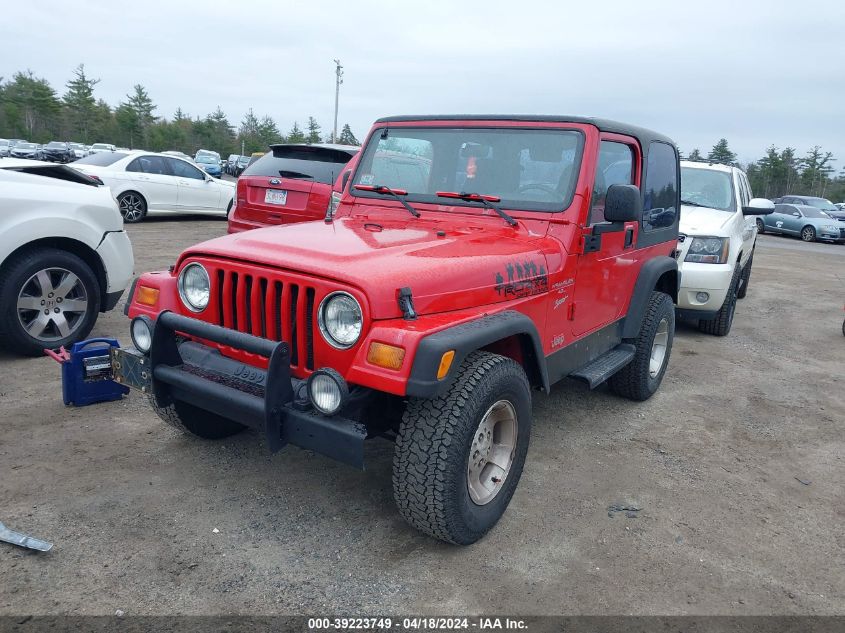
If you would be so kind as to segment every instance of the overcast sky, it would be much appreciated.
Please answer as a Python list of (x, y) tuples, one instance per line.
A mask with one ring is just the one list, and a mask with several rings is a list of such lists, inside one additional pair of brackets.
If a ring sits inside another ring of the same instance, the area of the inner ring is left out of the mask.
[(845, 166), (845, 5), (841, 0), (761, 1), (742, 0), (557, 2), (474, 0), (455, 2), (426, 1), (194, 2), (184, 0), (125, 2), (75, 0), (62, 2), (4, 2), (0, 24), (0, 77), (28, 68), (51, 82), (61, 95), (75, 66), (83, 62), (89, 75), (101, 78), (96, 95), (114, 106), (139, 82), (146, 87), (157, 106), (156, 115), (171, 117), (178, 106), (192, 115), (205, 115), (219, 105), (236, 126), (248, 108), (273, 117), (283, 132), (312, 114), (328, 133), (334, 116), (334, 58), (341, 58), (345, 73), (340, 102), (340, 125), (347, 121), (361, 140), (374, 119), (383, 115), (429, 113), (523, 113), (603, 116), (649, 127), (673, 137), (685, 153), (696, 147), (706, 151), (723, 135), (742, 161), (757, 159), (769, 144), (796, 147), (801, 154), (816, 144), (835, 153), (837, 172)]

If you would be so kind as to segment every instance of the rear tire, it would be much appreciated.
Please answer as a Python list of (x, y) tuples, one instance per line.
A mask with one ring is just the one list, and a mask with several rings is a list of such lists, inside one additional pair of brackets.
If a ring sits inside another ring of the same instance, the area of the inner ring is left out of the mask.
[(802, 228), (800, 236), (802, 241), (809, 242), (814, 242), (816, 239), (816, 232), (814, 227), (808, 225)]
[(704, 333), (719, 336), (725, 336), (730, 332), (735, 313), (736, 304), (738, 297), (738, 289), (741, 272), (737, 263), (724, 303), (713, 320), (699, 320), (699, 330)]
[(474, 352), (466, 358), (445, 395), (429, 399), (413, 398), (408, 402), (397, 436), (393, 466), (394, 499), (400, 513), (413, 527), (436, 538), (455, 544), (467, 545), (478, 540), (497, 523), (507, 507), (519, 481), (528, 449), (531, 421), (530, 385), (522, 367), (512, 359), (485, 352)]
[(141, 222), (145, 217), (147, 213), (147, 203), (141, 194), (134, 191), (126, 191), (119, 195), (117, 200), (121, 216), (123, 217), (125, 223), (134, 223)]
[(653, 290), (641, 326), (640, 331), (635, 339), (625, 341), (636, 345), (636, 351), (632, 361), (607, 380), (611, 390), (618, 395), (636, 401), (644, 401), (651, 397), (658, 389), (667, 368), (672, 347), (675, 327), (675, 310), (671, 297), (663, 292)]
[(151, 405), (158, 416), (168, 425), (184, 433), (193, 435), (203, 439), (216, 440), (232, 436), (242, 431), (245, 427), (241, 424), (182, 401), (176, 401), (165, 407), (159, 407), (156, 403), (155, 398), (151, 395), (149, 399)]
[(753, 251), (741, 273), (737, 295), (738, 300), (746, 297), (751, 276), (753, 259)]

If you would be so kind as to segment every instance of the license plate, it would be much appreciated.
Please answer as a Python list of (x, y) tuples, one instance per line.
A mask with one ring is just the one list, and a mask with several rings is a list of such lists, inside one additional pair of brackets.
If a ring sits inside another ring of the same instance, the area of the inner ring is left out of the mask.
[(267, 189), (265, 193), (265, 203), (271, 204), (282, 205), (286, 205), (287, 191), (281, 190)]

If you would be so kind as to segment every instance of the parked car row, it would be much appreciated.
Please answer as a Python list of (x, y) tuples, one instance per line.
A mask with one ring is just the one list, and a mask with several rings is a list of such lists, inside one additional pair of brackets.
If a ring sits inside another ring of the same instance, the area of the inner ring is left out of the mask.
[(53, 141), (44, 145), (30, 142), (22, 139), (0, 139), (0, 158), (5, 157), (23, 158), (67, 163), (91, 154), (107, 151), (113, 151), (117, 149), (113, 144), (96, 143), (90, 146), (75, 142)]

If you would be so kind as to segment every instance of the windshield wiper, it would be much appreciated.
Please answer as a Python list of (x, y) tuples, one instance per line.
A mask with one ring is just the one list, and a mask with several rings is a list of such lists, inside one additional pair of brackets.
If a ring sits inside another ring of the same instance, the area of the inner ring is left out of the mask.
[(485, 195), (474, 193), (439, 191), (435, 194), (440, 197), (460, 199), (465, 201), (476, 202), (480, 202), (484, 206), (493, 210), (511, 226), (517, 226), (518, 222), (497, 205), (492, 203), (501, 201), (499, 196)]
[(415, 209), (405, 200), (401, 197), (407, 195), (407, 191), (400, 189), (392, 189), (383, 185), (363, 185), (357, 184), (352, 187), (357, 190), (371, 192), (384, 195), (389, 195), (398, 201), (415, 217), (420, 217), (419, 212)]
[(705, 208), (708, 208), (707, 205), (701, 204), (693, 201), (681, 199), (681, 203), (686, 205)]

